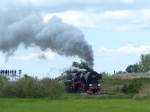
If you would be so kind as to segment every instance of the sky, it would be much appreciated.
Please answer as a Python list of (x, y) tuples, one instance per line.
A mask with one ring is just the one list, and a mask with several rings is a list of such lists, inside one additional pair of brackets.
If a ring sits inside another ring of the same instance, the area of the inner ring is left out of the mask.
[[(150, 0), (88, 0), (40, 0), (1, 0), (0, 11), (10, 11), (10, 15), (14, 15), (18, 16), (22, 15), (26, 16), (26, 13), (33, 12), (39, 14), (43, 17), (43, 22), (47, 23), (52, 17), (56, 16), (62, 19), (64, 23), (70, 24), (76, 27), (82, 31), (84, 35), (87, 42), (92, 46), (94, 54), (94, 69), (99, 72), (104, 72), (113, 73), (113, 71), (125, 70), (128, 65), (136, 63), (140, 60), (140, 55), (143, 54), (150, 53), (150, 37), (149, 39), (150, 31)], [(69, 57), (61, 56), (56, 53), (49, 50), (45, 51), (44, 53), (48, 59), (40, 59), (38, 58), (41, 51), (39, 48), (35, 47), (26, 49), (25, 47), (21, 45), (14, 54), (12, 57), (6, 58), (2, 51), (0, 54), (0, 69), (22, 69), (23, 73), (25, 73), (40, 77), (46, 77), (44, 76), (54, 77), (58, 76), (62, 72), (71, 66), (73, 61), (80, 61), (79, 57)], [(9, 15), (4, 14), (5, 17)], [(1, 15), (0, 20), (3, 18)]]

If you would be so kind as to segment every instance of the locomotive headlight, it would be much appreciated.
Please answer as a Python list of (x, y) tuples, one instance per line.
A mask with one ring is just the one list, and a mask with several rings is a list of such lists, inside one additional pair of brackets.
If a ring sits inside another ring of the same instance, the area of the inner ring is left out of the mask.
[(101, 86), (99, 83), (98, 86)]
[(89, 84), (90, 88), (92, 85), (93, 84)]

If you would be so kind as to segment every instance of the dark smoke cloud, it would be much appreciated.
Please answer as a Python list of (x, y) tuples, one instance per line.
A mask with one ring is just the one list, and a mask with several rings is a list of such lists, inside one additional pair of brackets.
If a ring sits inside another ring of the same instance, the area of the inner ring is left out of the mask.
[[(65, 23), (61, 21), (62, 20), (54, 16), (48, 23), (44, 23), (43, 20), (42, 16), (39, 15), (34, 13), (35, 14), (16, 14), (16, 12), (11, 13), (8, 11), (0, 11), (0, 16), (1, 14), (0, 21), (0, 51), (9, 56), (13, 55), (16, 50), (17, 50), (19, 46), (23, 44), (26, 48), (28, 47), (32, 47), (37, 46), (43, 51), (49, 49), (61, 55), (68, 56), (77, 56), (80, 58), (85, 60), (89, 65), (91, 68), (93, 65), (93, 53), (92, 48), (86, 41), (83, 34), (80, 30), (73, 26)], [(42, 58), (44, 57), (43, 55)]]

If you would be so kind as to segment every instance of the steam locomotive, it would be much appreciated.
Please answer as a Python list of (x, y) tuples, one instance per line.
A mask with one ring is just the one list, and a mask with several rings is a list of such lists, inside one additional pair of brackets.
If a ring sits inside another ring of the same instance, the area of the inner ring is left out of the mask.
[(66, 78), (66, 80), (64, 82), (65, 86), (65, 90), (68, 92), (77, 93), (85, 93), (85, 92), (90, 95), (96, 94), (100, 94), (101, 90), (101, 86), (100, 81), (102, 79), (102, 75), (97, 73), (97, 72), (91, 69), (82, 69), (75, 67), (74, 66), (71, 70), (66, 72), (66, 75), (70, 78)]

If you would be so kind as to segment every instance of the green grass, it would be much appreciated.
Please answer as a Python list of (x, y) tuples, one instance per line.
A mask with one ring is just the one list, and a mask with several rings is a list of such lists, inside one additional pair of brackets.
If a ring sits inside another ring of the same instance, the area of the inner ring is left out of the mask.
[(59, 100), (41, 99), (9, 99), (3, 98), (5, 99), (0, 99), (0, 112), (150, 112), (150, 108), (149, 103), (150, 105), (150, 99), (114, 99), (116, 98), (108, 99), (109, 98), (103, 99), (85, 99), (87, 98), (81, 99), (66, 99), (68, 100), (63, 99)]

